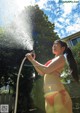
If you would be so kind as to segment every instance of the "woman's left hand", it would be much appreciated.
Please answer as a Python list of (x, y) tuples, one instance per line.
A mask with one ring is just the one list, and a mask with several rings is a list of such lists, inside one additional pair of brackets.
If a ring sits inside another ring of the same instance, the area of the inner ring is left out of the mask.
[(30, 61), (31, 61), (35, 58), (32, 57), (32, 53), (28, 53), (24, 56)]

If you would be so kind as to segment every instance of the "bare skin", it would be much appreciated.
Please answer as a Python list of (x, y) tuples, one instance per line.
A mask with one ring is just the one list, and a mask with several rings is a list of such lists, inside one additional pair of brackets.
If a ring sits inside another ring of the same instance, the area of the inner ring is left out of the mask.
[[(66, 92), (67, 98), (69, 98), (70, 102), (67, 102), (62, 109), (58, 107), (58, 111), (54, 110), (56, 108), (55, 105), (59, 105), (58, 104), (58, 103), (62, 105), (63, 105), (61, 100), (60, 98), (61, 96), (60, 95), (62, 94), (58, 93), (57, 94), (57, 90), (58, 92), (60, 91), (64, 89), (65, 89), (63, 84), (61, 83), (60, 79), (60, 75), (64, 67), (66, 62), (65, 63), (65, 58), (63, 54), (63, 53), (65, 49), (65, 47), (60, 47), (62, 46), (58, 43), (54, 43), (56, 44), (53, 44), (52, 49), (52, 53), (55, 54), (55, 58), (52, 59), (51, 63), (47, 66), (44, 65), (35, 60), (32, 56), (31, 53), (26, 54), (26, 56), (31, 63), (32, 63), (36, 70), (40, 75), (44, 76), (44, 92), (47, 92), (49, 89), (48, 88), (48, 84), (52, 82), (53, 85), (50, 85), (49, 88), (51, 88), (51, 90), (53, 90), (57, 95), (56, 94), (56, 99), (53, 100), (53, 98), (52, 100), (53, 94), (50, 95), (50, 94), (45, 97), (48, 99), (48, 102), (46, 100), (46, 113), (65, 113), (63, 112), (68, 113), (72, 113), (72, 109), (71, 105), (72, 107), (72, 103), (70, 99), (70, 98)], [(51, 109), (51, 104), (50, 106), (47, 104), (50, 104), (49, 102), (51, 102), (50, 100), (54, 101), (55, 104), (54, 103), (54, 107), (55, 107), (53, 110), (53, 106)], [(57, 104), (57, 98), (59, 98), (58, 101), (59, 101)], [(66, 107), (66, 111), (65, 109)]]

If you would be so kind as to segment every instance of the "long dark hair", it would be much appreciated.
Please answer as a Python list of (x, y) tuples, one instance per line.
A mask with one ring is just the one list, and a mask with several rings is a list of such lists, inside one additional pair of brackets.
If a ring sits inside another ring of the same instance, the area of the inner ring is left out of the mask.
[(63, 53), (64, 54), (66, 54), (66, 57), (71, 71), (71, 74), (76, 82), (79, 82), (78, 70), (77, 69), (77, 64), (74, 58), (73, 54), (71, 50), (67, 45), (66, 42), (59, 40), (57, 40), (53, 43), (60, 43), (61, 47), (65, 47), (65, 49)]

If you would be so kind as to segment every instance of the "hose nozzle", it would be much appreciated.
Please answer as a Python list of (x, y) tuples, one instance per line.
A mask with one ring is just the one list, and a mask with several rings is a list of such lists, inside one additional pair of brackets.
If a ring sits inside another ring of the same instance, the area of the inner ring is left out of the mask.
[(30, 50), (32, 51), (29, 53), (31, 53), (33, 58), (35, 58), (35, 51), (34, 50)]
[[(27, 53), (31, 53), (32, 56), (35, 60), (35, 52), (36, 51), (32, 50), (29, 52)], [(25, 54), (25, 56), (26, 56), (26, 55)]]

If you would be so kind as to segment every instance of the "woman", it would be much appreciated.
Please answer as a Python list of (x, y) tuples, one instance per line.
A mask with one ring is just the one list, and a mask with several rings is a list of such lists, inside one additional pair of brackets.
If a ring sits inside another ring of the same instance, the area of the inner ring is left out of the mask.
[(55, 54), (55, 58), (54, 58), (46, 63), (47, 64), (43, 65), (42, 64), (38, 62), (33, 58), (31, 53), (26, 54), (26, 56), (28, 59), (33, 65), (39, 74), (44, 76), (44, 89), (45, 103), (45, 107), (46, 113), (72, 113), (72, 102), (70, 97), (63, 84), (61, 83), (60, 76), (68, 61), (68, 64), (71, 70), (72, 75), (76, 82), (78, 82), (79, 79), (77, 73), (77, 68), (76, 63), (73, 57), (71, 50), (68, 48), (66, 43), (60, 40), (56, 40), (53, 45), (52, 50), (53, 54)]

